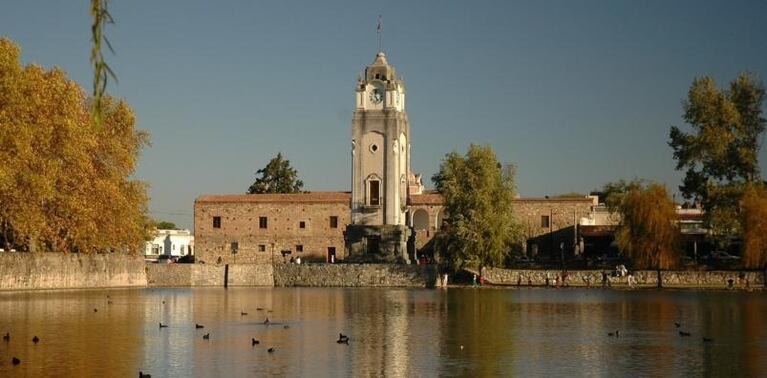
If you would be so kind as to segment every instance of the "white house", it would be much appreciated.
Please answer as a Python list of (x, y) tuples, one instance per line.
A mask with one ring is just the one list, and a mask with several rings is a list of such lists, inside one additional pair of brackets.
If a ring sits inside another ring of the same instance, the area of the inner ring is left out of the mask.
[(157, 256), (162, 255), (177, 257), (194, 254), (194, 237), (190, 230), (168, 230), (156, 229), (154, 239), (146, 242), (145, 255)]

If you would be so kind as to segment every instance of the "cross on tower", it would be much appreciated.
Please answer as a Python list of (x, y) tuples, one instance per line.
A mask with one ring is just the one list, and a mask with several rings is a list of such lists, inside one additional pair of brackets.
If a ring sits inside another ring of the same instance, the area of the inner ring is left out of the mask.
[(376, 32), (377, 30), (378, 44), (378, 52), (382, 52), (382, 17), (379, 13), (378, 20), (378, 22)]

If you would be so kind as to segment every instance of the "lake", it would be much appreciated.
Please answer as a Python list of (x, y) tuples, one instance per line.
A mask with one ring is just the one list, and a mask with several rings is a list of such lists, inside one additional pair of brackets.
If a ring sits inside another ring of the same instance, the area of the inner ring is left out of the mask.
[[(439, 289), (289, 288), (171, 288), (149, 289), (24, 292), (0, 292), (0, 334), (11, 333), (9, 342), (0, 341), (0, 376), (107, 376), (136, 377), (140, 370), (158, 377), (313, 376), (630, 376), (764, 376), (767, 371), (767, 293), (681, 290), (523, 289), (461, 288)], [(350, 337), (349, 345), (336, 343), (340, 332)], [(13, 356), (22, 359), (19, 366), (10, 364)], [(38, 345), (32, 342), (33, 335), (40, 338)], [(261, 342), (252, 347), (251, 337)], [(618, 338), (607, 334), (619, 330)], [(267, 316), (272, 324), (262, 324)], [(680, 330), (692, 336), (679, 336)]]

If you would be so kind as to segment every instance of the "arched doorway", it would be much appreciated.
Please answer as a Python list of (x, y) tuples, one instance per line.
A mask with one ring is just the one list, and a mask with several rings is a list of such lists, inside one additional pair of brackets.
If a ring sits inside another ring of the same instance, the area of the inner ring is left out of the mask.
[(429, 230), (429, 216), (427, 211), (423, 209), (419, 209), (414, 212), (413, 218), (413, 228), (416, 230)]

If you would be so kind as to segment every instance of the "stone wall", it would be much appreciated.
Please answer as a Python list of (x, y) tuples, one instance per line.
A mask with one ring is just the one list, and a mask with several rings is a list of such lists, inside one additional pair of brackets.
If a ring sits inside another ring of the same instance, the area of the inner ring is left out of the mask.
[[(735, 286), (744, 287), (746, 278), (751, 288), (764, 288), (765, 273), (758, 271), (743, 271), (745, 280), (739, 281), (740, 272), (722, 271), (661, 271), (661, 278), (662, 286), (666, 288), (726, 288), (728, 279), (733, 279)], [(548, 284), (553, 285), (556, 277), (561, 285), (561, 270), (517, 270), (490, 268), (486, 268), (484, 277), (487, 283), (499, 285), (525, 285), (542, 286)], [(602, 286), (602, 270), (568, 270), (565, 284), (569, 286)], [(658, 287), (657, 271), (633, 271), (634, 287)], [(608, 285), (618, 287), (628, 286), (628, 277), (608, 277)]]
[(148, 263), (146, 266), (147, 282), (148, 286), (162, 287), (191, 286), (191, 276), (192, 264), (160, 264)]
[[(722, 288), (726, 287), (728, 279), (732, 279), (735, 286), (744, 286), (747, 279), (749, 287), (765, 287), (765, 272), (757, 271), (746, 271), (740, 272), (734, 271), (665, 271), (661, 273), (663, 287), (686, 287), (709, 288)], [(742, 280), (738, 280), (741, 272), (745, 278)]]
[(274, 286), (273, 268), (271, 264), (234, 264), (229, 266), (228, 280), (230, 286)]
[(16, 253), (2, 252), (0, 256), (0, 290), (68, 289), (132, 287), (144, 287), (148, 284), (143, 257), (109, 254), (88, 255), (55, 253)]
[(191, 286), (223, 286), (225, 274), (225, 265), (205, 264), (193, 264), (191, 270)]
[[(147, 282), (150, 287), (180, 286), (223, 286), (227, 273), (227, 265), (205, 264), (147, 264)], [(274, 286), (274, 279), (272, 273), (272, 266), (268, 264), (229, 264), (228, 269), (228, 285), (233, 286)]]
[(274, 286), (344, 287), (433, 287), (436, 280), (436, 267), (432, 265), (421, 266), (417, 265), (360, 264), (308, 264), (304, 265), (286, 264), (274, 265)]

